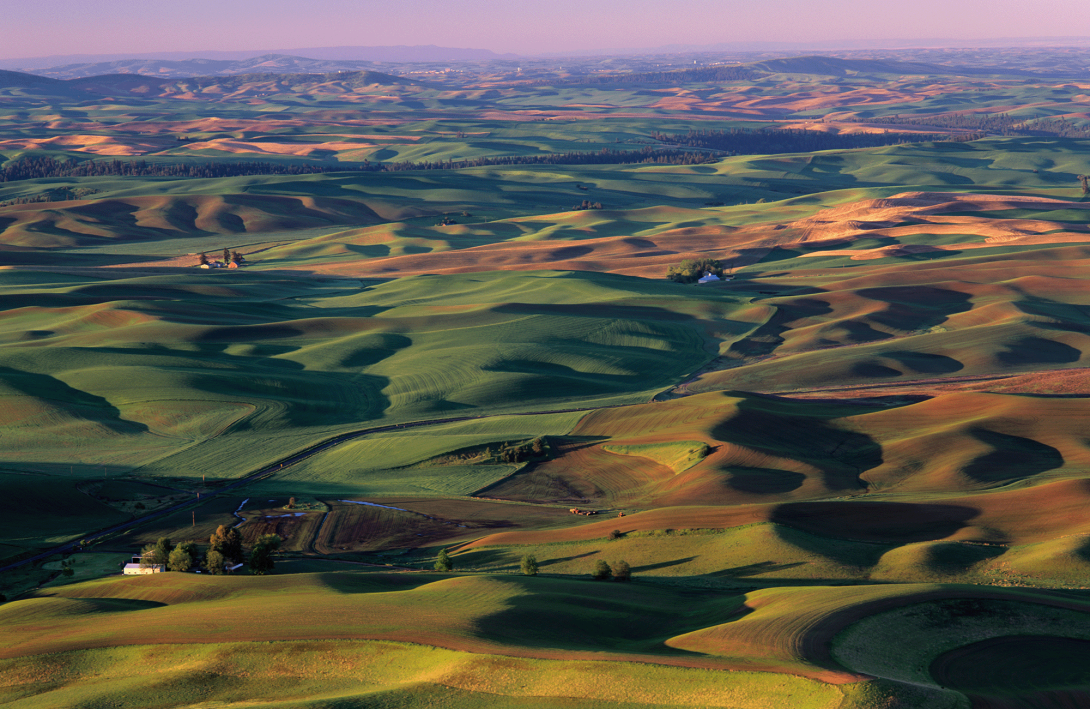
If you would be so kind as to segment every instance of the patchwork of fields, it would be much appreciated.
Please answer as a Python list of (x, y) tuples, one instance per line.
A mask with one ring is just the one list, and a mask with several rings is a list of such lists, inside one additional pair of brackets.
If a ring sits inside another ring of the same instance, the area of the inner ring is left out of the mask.
[[(1085, 706), (1090, 696), (1090, 436), (1090, 206), (1079, 179), (1090, 172), (1085, 87), (1057, 78), (974, 73), (916, 74), (890, 64), (804, 58), (750, 64), (733, 79), (582, 85), (558, 72), (552, 85), (504, 80), (491, 73), (424, 83), (381, 74), (48, 80), (0, 78), (0, 239), (0, 594), (0, 703), (20, 708), (69, 706), (496, 707), (802, 707), (852, 709)], [(122, 578), (119, 565), (159, 538), (196, 543), (201, 554), (219, 527), (236, 528), (247, 551), (272, 534), (281, 539), (273, 575), (169, 573)], [(760, 129), (818, 132), (829, 140), (896, 132), (926, 141), (755, 154), (701, 147), (709, 135)], [(667, 269), (689, 259), (717, 259), (722, 281), (696, 286), (666, 279)], [(598, 562), (632, 570), (630, 582), (590, 578)], [(199, 258), (232, 260), (242, 267), (200, 269)], [(434, 570), (443, 549), (454, 571)]]

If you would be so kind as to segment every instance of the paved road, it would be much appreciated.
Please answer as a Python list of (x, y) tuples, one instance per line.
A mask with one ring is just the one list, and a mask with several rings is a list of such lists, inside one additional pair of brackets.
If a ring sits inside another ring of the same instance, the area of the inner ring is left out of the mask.
[[(513, 416), (528, 416), (583, 412), (633, 405), (623, 404), (594, 407), (515, 413), (454, 417), (372, 427), (337, 435), (288, 456), (243, 477), (224, 485), (215, 491), (207, 494), (199, 499), (188, 500), (150, 513), (123, 523), (99, 530), (82, 537), (82, 541), (91, 542), (122, 531), (133, 528), (184, 509), (201, 504), (213, 498), (236, 489), (302, 461), (318, 453), (353, 439), (376, 433), (475, 420)], [(1, 573), (59, 554), (71, 552), (80, 547), (78, 540), (42, 551), (33, 556), (0, 567)]]

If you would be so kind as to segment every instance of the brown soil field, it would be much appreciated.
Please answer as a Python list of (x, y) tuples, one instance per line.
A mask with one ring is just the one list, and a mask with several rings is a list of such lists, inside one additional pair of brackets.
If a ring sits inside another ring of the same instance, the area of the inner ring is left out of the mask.
[(383, 498), (372, 505), (363, 505), (341, 500), (324, 500), (331, 509), (313, 542), (314, 549), (321, 553), (426, 547), (438, 544), (457, 544), (489, 534), (498, 529), (526, 529), (556, 527), (571, 521), (567, 510), (559, 507), (506, 503), (473, 499), (402, 498)]

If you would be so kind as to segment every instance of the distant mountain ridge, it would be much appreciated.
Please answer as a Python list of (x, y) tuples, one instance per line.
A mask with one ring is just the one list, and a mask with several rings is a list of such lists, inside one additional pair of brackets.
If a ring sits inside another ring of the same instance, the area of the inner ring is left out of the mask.
[(216, 87), (229, 91), (236, 91), (250, 84), (298, 88), (304, 85), (326, 84), (335, 82), (347, 88), (374, 85), (428, 85), (420, 81), (373, 71), (341, 71), (321, 73), (288, 73), (266, 72), (213, 76), (187, 76), (180, 78), (144, 75), (133, 73), (122, 74), (116, 73), (62, 80), (30, 74), (0, 70), (0, 88), (28, 88), (49, 94), (70, 95), (79, 93), (104, 94), (123, 92), (145, 95), (152, 91), (164, 96)]
[(322, 73), (368, 69), (376, 63), (453, 62), (468, 62), (515, 58), (516, 55), (494, 53), (487, 50), (450, 48), (430, 46), (348, 47), (313, 48), (262, 52), (163, 53), (158, 55), (107, 55), (100, 58), (86, 55), (77, 55), (0, 61), (0, 67), (60, 79), (70, 79), (90, 76), (123, 73), (170, 78), (251, 73)]
[(884, 59), (850, 59), (817, 55), (767, 60), (743, 65), (748, 68), (773, 73), (789, 73), (834, 76), (842, 76), (849, 72), (896, 74), (905, 75), (954, 75), (958, 76), (985, 75), (1044, 76), (1042, 73), (1006, 67), (981, 67), (949, 66), (930, 63), (901, 61)]
[(0, 70), (0, 87), (22, 87), (38, 85), (59, 83), (58, 80), (33, 74), (4, 70)]

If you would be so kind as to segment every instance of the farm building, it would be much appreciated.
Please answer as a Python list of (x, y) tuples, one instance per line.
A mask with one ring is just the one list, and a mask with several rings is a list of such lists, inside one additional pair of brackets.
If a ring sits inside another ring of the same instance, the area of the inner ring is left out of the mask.
[(162, 564), (155, 564), (144, 566), (141, 562), (141, 557), (133, 556), (131, 562), (126, 564), (123, 571), (123, 575), (143, 575), (157, 573), (161, 573), (165, 571), (165, 566)]

